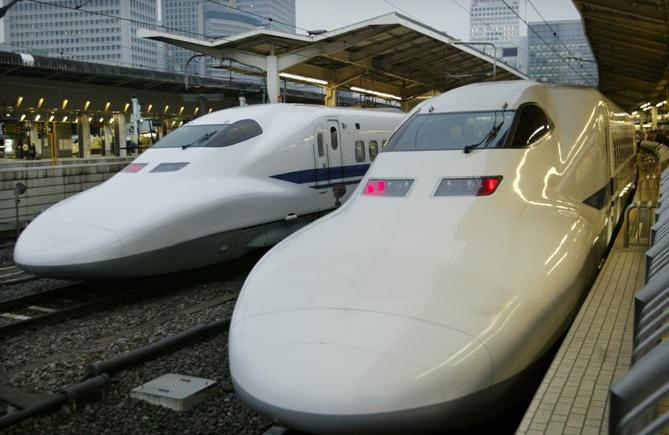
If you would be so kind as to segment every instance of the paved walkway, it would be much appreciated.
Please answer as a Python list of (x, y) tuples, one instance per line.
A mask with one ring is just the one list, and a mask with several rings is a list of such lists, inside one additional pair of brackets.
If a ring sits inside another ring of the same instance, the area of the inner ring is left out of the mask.
[(632, 346), (633, 310), (633, 296), (644, 284), (646, 246), (635, 246), (624, 249), (617, 243), (609, 255), (603, 268), (583, 305), (534, 397), (518, 429), (517, 434), (595, 434), (608, 433), (608, 387), (628, 371)]

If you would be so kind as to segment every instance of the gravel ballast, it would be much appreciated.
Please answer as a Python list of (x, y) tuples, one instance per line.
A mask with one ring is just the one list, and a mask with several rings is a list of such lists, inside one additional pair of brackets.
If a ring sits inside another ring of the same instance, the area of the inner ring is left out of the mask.
[[(11, 434), (87, 434), (91, 433), (110, 434), (186, 433), (199, 434), (259, 434), (272, 425), (270, 421), (246, 407), (229, 388), (230, 378), (227, 360), (227, 334), (219, 334), (206, 340), (117, 374), (102, 400), (89, 403), (72, 414), (61, 412), (16, 424), (6, 431)], [(0, 341), (0, 383), (30, 392), (50, 392), (80, 381), (90, 363), (108, 358), (140, 347), (185, 330), (198, 324), (226, 318), (232, 315), (234, 300), (217, 304), (219, 298), (237, 293), (252, 266), (250, 262), (237, 262), (221, 266), (229, 269), (213, 279), (139, 301), (116, 306), (81, 317), (45, 327)], [(186, 412), (177, 412), (130, 398), (129, 393), (134, 388), (167, 373), (174, 373), (212, 379), (219, 382), (213, 396)], [(1, 292), (26, 293), (46, 285), (58, 285), (59, 281), (43, 279), (7, 286)]]

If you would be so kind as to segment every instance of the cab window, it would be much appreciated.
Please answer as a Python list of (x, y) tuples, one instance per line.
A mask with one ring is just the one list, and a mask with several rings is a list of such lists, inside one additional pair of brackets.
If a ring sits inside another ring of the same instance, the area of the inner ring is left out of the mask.
[(358, 140), (356, 141), (355, 142), (355, 154), (356, 162), (361, 162), (365, 161), (365, 145), (363, 141), (362, 140)]
[(189, 125), (178, 128), (153, 145), (153, 148), (175, 148), (180, 147), (184, 148), (195, 147), (225, 147), (241, 143), (254, 137), (261, 135), (263, 131), (261, 127), (255, 120), (249, 119), (246, 119), (227, 124), (203, 125)]
[(547, 116), (540, 107), (534, 104), (529, 104), (520, 108), (517, 113), (518, 118), (512, 140), (511, 147), (516, 148), (524, 148), (538, 141), (547, 135), (551, 131), (552, 127), (551, 123)]

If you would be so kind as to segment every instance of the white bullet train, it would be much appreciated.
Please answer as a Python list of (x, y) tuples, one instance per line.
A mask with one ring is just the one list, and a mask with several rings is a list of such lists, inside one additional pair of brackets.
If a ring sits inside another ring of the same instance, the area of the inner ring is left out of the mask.
[(403, 113), (282, 104), (248, 106), (229, 109), (203, 116), (172, 132), (103, 184), (62, 201), (43, 212), (21, 234), (14, 251), (14, 260), (20, 268), (38, 275), (77, 279), (115, 278), (160, 274), (208, 265), (238, 257), (254, 248), (270, 246), (312, 220), (335, 207), (336, 202), (346, 200), (390, 135), (404, 117)]
[(229, 338), (229, 361), (236, 392), (253, 408), (287, 426), (313, 433), (412, 433), (458, 427), (492, 414), (526, 369), (542, 355), (565, 330), (593, 278), (635, 182), (636, 168), (633, 119), (593, 89), (544, 85), (526, 80), (468, 85), (422, 103), (398, 129), (345, 206), (280, 242), (258, 262), (246, 281), (234, 311)]

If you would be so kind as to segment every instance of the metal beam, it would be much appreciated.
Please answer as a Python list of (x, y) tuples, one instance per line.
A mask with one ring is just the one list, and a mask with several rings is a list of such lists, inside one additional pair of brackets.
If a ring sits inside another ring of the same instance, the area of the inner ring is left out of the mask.
[(329, 56), (343, 51), (373, 37), (387, 32), (388, 30), (383, 26), (379, 26), (374, 28), (331, 42), (323, 42), (317, 43), (298, 49), (286, 53), (279, 56), (279, 63), (278, 65), (280, 72), (295, 65), (318, 56)]
[(388, 40), (379, 44), (370, 44), (370, 46), (357, 52), (351, 54), (350, 58), (351, 62), (357, 62), (361, 61), (384, 54), (390, 51), (396, 51), (398, 46), (413, 42), (419, 39), (427, 38), (426, 36), (409, 32), (408, 34)]

